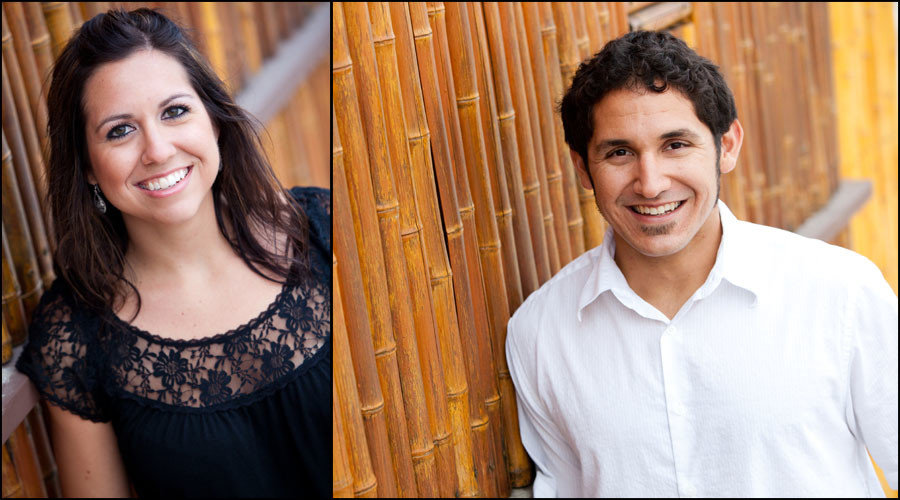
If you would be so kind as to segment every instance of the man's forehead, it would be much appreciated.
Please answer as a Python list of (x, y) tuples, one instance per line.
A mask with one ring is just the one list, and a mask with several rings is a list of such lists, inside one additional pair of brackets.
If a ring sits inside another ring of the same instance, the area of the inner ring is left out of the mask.
[(677, 136), (684, 136), (702, 137), (707, 128), (697, 117), (692, 103), (681, 92), (668, 90), (660, 93), (650, 91), (638, 92), (627, 89), (620, 89), (611, 92), (594, 105), (592, 114), (593, 124), (592, 144), (609, 141), (630, 141), (656, 139), (666, 139)]

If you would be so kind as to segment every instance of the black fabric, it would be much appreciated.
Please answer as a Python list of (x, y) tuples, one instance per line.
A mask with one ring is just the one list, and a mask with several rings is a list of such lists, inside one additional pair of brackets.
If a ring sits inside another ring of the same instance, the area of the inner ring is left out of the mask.
[(29, 341), (15, 367), (30, 377), (41, 395), (54, 404), (93, 422), (112, 422), (129, 477), (140, 497), (329, 497), (332, 376), (331, 339), (331, 198), (328, 189), (297, 187), (290, 190), (308, 216), (310, 276), (297, 285), (285, 285), (276, 300), (256, 318), (230, 331), (203, 339), (185, 341), (162, 338), (124, 323), (110, 311), (111, 325), (79, 308), (64, 280), (58, 278), (44, 294), (30, 326)]

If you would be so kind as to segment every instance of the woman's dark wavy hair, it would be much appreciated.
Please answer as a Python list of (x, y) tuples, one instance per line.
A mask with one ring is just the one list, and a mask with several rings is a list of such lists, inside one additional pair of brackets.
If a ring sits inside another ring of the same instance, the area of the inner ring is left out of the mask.
[[(165, 53), (181, 63), (219, 134), (218, 143), (223, 166), (212, 187), (217, 225), (233, 249), (254, 272), (268, 279), (258, 268), (265, 268), (284, 280), (278, 283), (297, 283), (308, 273), (308, 223), (301, 207), (286, 193), (263, 154), (258, 131), (262, 125), (236, 104), (221, 81), (187, 36), (185, 30), (158, 11), (143, 8), (132, 11), (114, 10), (93, 17), (78, 29), (55, 62), (48, 94), (49, 134), (48, 199), (57, 240), (54, 262), (56, 274), (64, 278), (84, 306), (106, 317), (104, 313), (124, 302), (129, 286), (137, 297), (136, 317), (140, 309), (140, 294), (125, 275), (128, 236), (121, 212), (108, 202), (106, 214), (100, 214), (95, 207), (87, 177), (90, 163), (86, 142), (84, 102), (85, 83), (101, 65), (125, 59), (137, 51), (151, 49)], [(270, 252), (258, 240), (254, 230), (262, 228), (284, 234), (294, 249), (293, 257)], [(283, 192), (287, 202), (279, 198)]]
[(594, 132), (593, 113), (594, 105), (610, 92), (624, 88), (639, 90), (643, 88), (659, 93), (663, 92), (670, 86), (684, 94), (692, 103), (698, 119), (708, 127), (713, 135), (718, 153), (723, 135), (737, 117), (733, 95), (716, 65), (699, 55), (681, 40), (666, 32), (635, 31), (611, 41), (592, 58), (581, 63), (559, 105), (566, 143), (587, 163), (587, 147)]

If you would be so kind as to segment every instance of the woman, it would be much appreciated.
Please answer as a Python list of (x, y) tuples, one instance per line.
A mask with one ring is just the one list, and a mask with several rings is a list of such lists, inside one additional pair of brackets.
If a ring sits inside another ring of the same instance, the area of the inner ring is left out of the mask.
[(30, 326), (30, 340), (16, 366), (32, 380), (46, 401), (61, 485), (65, 496), (129, 496), (129, 480), (139, 496), (267, 496), (328, 495), (331, 382), (330, 192), (315, 188), (282, 189), (260, 151), (259, 139), (246, 113), (237, 107), (218, 78), (177, 25), (156, 11), (140, 9), (131, 12), (111, 11), (89, 20), (76, 32), (55, 64), (48, 100), (51, 153), (48, 171), (48, 193), (58, 245), (54, 260), (58, 278), (44, 294)]

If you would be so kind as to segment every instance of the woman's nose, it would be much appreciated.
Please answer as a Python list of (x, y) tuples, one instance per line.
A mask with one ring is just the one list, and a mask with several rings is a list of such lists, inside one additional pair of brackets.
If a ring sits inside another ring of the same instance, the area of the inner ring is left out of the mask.
[(175, 154), (176, 149), (169, 135), (157, 125), (152, 124), (144, 127), (144, 149), (142, 153), (142, 161), (144, 165), (160, 164), (164, 164)]

